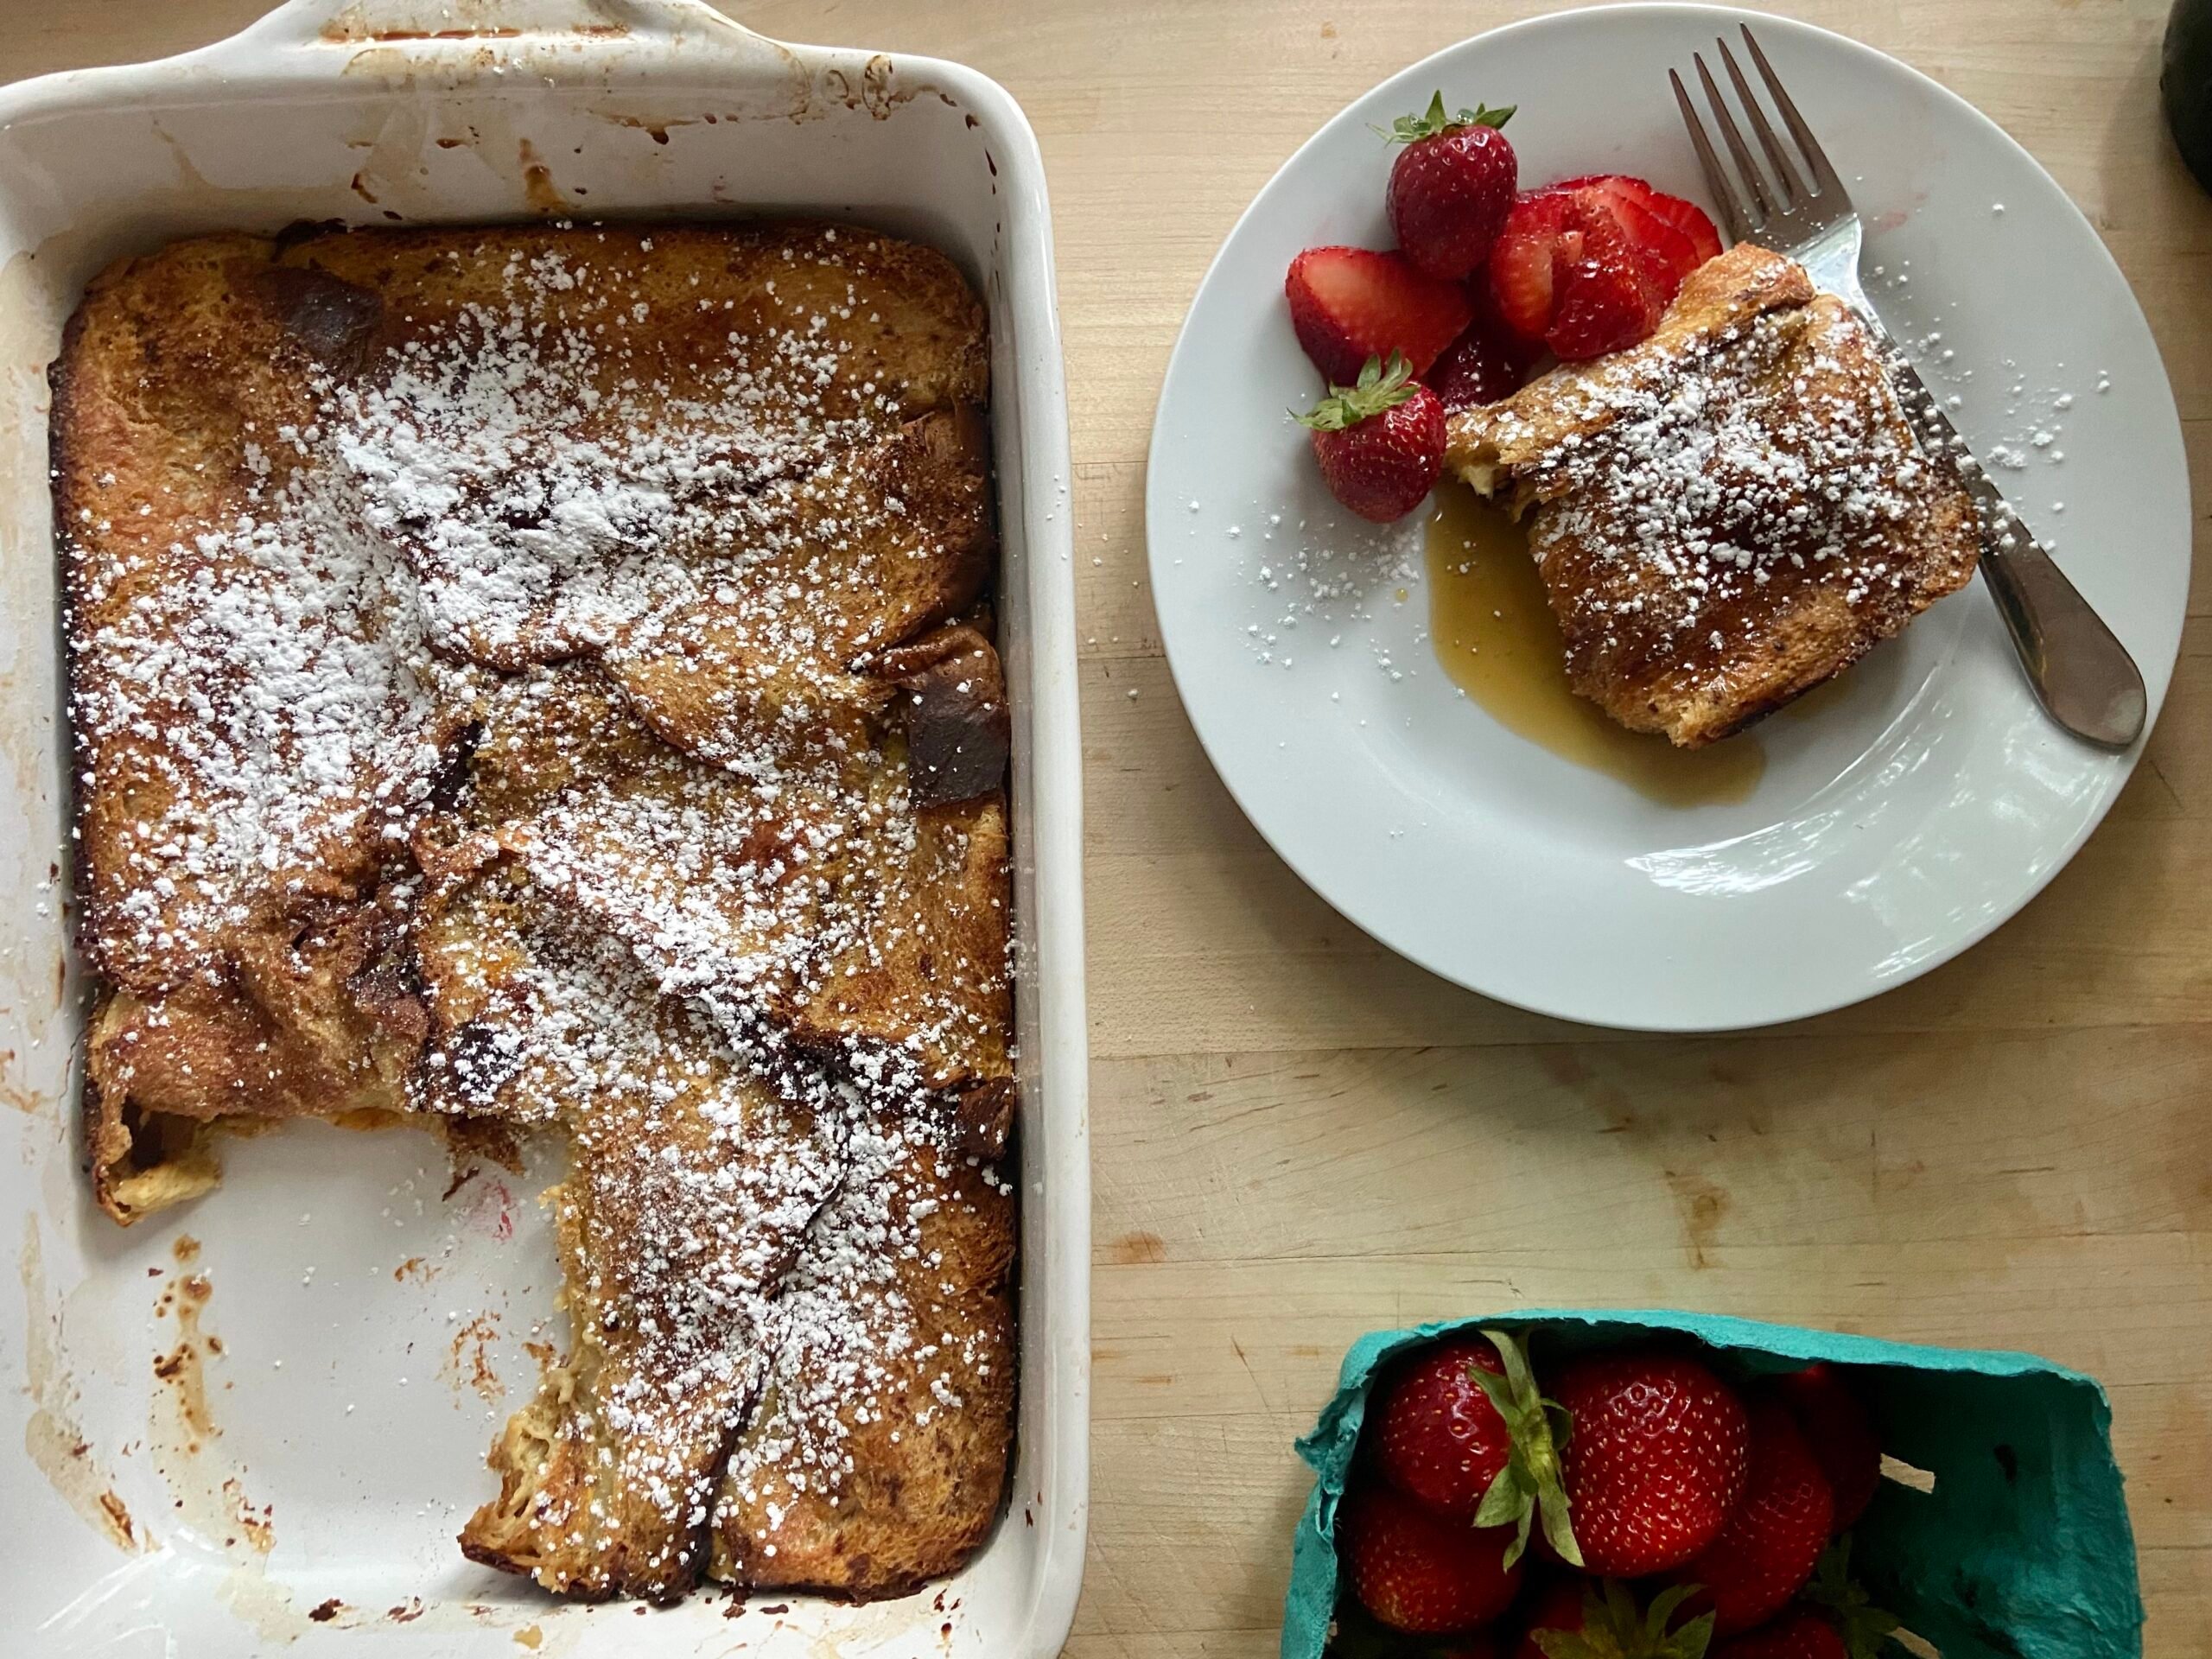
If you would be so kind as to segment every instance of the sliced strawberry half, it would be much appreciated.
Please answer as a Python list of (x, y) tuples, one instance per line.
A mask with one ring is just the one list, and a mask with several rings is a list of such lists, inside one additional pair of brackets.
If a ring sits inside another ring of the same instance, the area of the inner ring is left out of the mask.
[(1624, 175), (1588, 175), (1569, 179), (1550, 188), (1561, 190), (1593, 192), (1611, 204), (1665, 301), (1670, 301), (1684, 278), (1721, 250), (1719, 235), (1709, 217), (1692, 201), (1656, 191), (1647, 181)]
[(1718, 256), (1721, 250), (1720, 235), (1710, 217), (1694, 203), (1682, 198), (1651, 190), (1649, 206), (1656, 213), (1692, 238), (1700, 264)]
[(1474, 313), (1460, 284), (1422, 275), (1401, 252), (1326, 245), (1301, 251), (1290, 265), (1285, 288), (1299, 343), (1332, 385), (1351, 385), (1370, 358), (1388, 362), (1395, 353), (1406, 358), (1415, 378), (1424, 375), (1440, 353), (1466, 328)]
[(1542, 342), (1563, 360), (1587, 359), (1636, 343), (1654, 330), (1664, 304), (1611, 200), (1596, 190), (1547, 188), (1519, 198), (1491, 253), (1490, 270), (1492, 296), (1503, 321), (1525, 340)]
[(1663, 302), (1670, 301), (1686, 277), (1701, 263), (1692, 238), (1655, 210), (1650, 200), (1655, 194), (1634, 180), (1618, 180), (1598, 193), (1605, 198), (1644, 265), (1646, 275)]
[(1491, 250), (1489, 264), (1490, 292), (1498, 317), (1516, 337), (1535, 346), (1543, 341), (1556, 307), (1557, 247), (1576, 211), (1573, 195), (1563, 192), (1542, 190), (1526, 193), (1517, 199)]

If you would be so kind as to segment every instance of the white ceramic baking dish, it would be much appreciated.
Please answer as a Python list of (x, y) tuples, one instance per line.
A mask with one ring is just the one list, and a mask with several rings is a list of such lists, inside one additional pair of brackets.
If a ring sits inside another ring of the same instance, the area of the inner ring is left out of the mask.
[[(1089, 1209), (1079, 869), (1079, 783), (1065, 406), (1045, 181), (1033, 132), (1004, 90), (959, 65), (768, 42), (690, 0), (296, 0), (230, 41), (157, 64), (62, 74), (0, 90), (0, 890), (16, 894), (0, 925), (0, 1224), (22, 1257), (22, 1294), (0, 1302), (0, 1649), (39, 1659), (374, 1651), (390, 1656), (970, 1655), (1009, 1659), (1058, 1651), (1079, 1586), (1086, 1509)], [(550, 1244), (533, 1197), (551, 1173), (484, 1171), (447, 1198), (447, 1154), (429, 1135), (300, 1125), (227, 1147), (226, 1185), (211, 1198), (120, 1231), (86, 1201), (73, 1114), (80, 995), (67, 944), (67, 798), (47, 485), (44, 370), (85, 280), (112, 257), (194, 232), (312, 220), (480, 222), (533, 215), (693, 217), (768, 209), (846, 217), (931, 240), (962, 262), (988, 301), (1004, 642), (1014, 706), (1022, 1194), (1020, 1409), (1009, 1513), (960, 1576), (906, 1601), (859, 1609), (784, 1597), (696, 1596), (673, 1611), (565, 1605), (460, 1559), (452, 1534), (493, 1484), (480, 1461), (493, 1427), (536, 1372), (523, 1341), (558, 1337)]]

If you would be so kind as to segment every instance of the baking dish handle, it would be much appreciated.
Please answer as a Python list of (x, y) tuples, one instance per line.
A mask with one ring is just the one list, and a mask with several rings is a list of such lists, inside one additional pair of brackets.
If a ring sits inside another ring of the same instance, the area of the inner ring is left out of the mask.
[(280, 6), (216, 49), (239, 48), (353, 47), (373, 43), (400, 44), (410, 41), (447, 41), (569, 35), (651, 41), (702, 35), (760, 38), (701, 0), (287, 0)]

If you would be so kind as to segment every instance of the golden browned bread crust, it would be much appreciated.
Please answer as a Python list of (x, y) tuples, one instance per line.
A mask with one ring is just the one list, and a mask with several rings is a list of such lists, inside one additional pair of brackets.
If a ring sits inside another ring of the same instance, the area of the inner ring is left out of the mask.
[(571, 1096), (571, 1173), (554, 1192), (572, 1329), (570, 1351), (496, 1442), (490, 1459), (502, 1488), (465, 1526), (460, 1541), (471, 1558), (533, 1576), (550, 1591), (592, 1598), (620, 1593), (667, 1602), (696, 1583), (707, 1545), (706, 1521), (732, 1435), (752, 1404), (766, 1361), (764, 1339), (783, 1276), (821, 1206), (847, 1174), (844, 1122), (823, 1097), (791, 1096), (753, 1068), (696, 1006), (658, 995), (645, 972), (618, 944), (550, 911), (522, 935), (536, 1016), (587, 1015), (593, 1024), (547, 1044)]
[[(949, 626), (874, 660), (870, 671), (898, 690), (887, 709), (885, 752), (895, 759), (874, 786), (906, 798), (912, 816), (849, 865), (843, 901), (864, 919), (839, 936), (838, 947), (821, 963), (793, 1011), (793, 1030), (801, 1040), (826, 1050), (859, 1041), (905, 1047), (931, 1087), (963, 1096), (1001, 1096), (1011, 1087), (1011, 988), (1000, 965), (1007, 939), (1008, 836), (1001, 788), (1010, 741), (1003, 676), (995, 650), (975, 627)], [(1004, 1125), (979, 1148), (995, 1157)], [(970, 1109), (995, 1121), (1003, 1115), (986, 1105)]]
[(1565, 636), (1570, 683), (1624, 725), (1694, 747), (1734, 733), (1838, 672), (1971, 577), (1979, 553), (1980, 522), (1971, 498), (1950, 470), (1923, 455), (1904, 418), (1872, 334), (1839, 299), (1815, 293), (1800, 265), (1746, 244), (1709, 262), (1687, 281), (1652, 338), (1634, 348), (1543, 376), (1505, 402), (1453, 415), (1448, 425), (1447, 462), (1479, 491), (1502, 498), (1529, 526), (1530, 547)]
[[(572, 1343), (493, 1449), (502, 1489), (462, 1533), (464, 1551), (569, 1595), (681, 1596), (718, 1550), (733, 1580), (879, 1596), (955, 1567), (996, 1515), (1011, 1430), (1010, 1194), (994, 1174), (1012, 1109), (1003, 676), (976, 605), (992, 566), (982, 308), (941, 255), (863, 231), (781, 222), (731, 227), (518, 228), (195, 238), (117, 265), (90, 288), (53, 372), (86, 955), (99, 976), (85, 1102), (94, 1194), (122, 1222), (213, 1187), (216, 1128), (301, 1116), (556, 1124), (569, 1136), (572, 1171), (556, 1192)], [(724, 1473), (741, 1438), (749, 1491), (804, 1484), (808, 1503), (755, 1512)], [(748, 1522), (737, 1554), (717, 1541), (716, 1505)], [(860, 1376), (823, 1370), (861, 1351), (896, 1359)]]
[[(710, 1576), (751, 1589), (814, 1588), (866, 1599), (904, 1593), (955, 1568), (985, 1537), (1001, 1506), (1014, 1401), (1012, 1308), (1007, 1280), (1014, 1249), (1013, 1191), (936, 1135), (916, 1138), (904, 1124), (876, 1124), (845, 1185), (809, 1230), (779, 1300), (762, 1401), (735, 1446), (716, 1511)], [(838, 1264), (861, 1236), (894, 1237), (899, 1248), (874, 1253), (866, 1284), (856, 1295)]]

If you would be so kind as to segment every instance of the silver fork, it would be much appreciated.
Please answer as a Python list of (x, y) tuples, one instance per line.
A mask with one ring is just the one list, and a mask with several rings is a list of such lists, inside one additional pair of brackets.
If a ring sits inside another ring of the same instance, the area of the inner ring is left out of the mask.
[(1678, 73), (1669, 73), (1683, 120), (1731, 239), (1755, 243), (1801, 262), (1815, 285), (1851, 304), (1885, 348), (1903, 410), (1930, 454), (1952, 456), (1982, 509), (1983, 545), (1979, 568), (1987, 581), (2037, 698), (2056, 722), (2090, 743), (2117, 749), (2131, 746), (2143, 732), (2148, 706), (2141, 675), (2129, 655), (2008, 504), (1883, 323), (1859, 282), (1862, 223), (1834, 168), (1747, 25), (1742, 38), (1803, 163), (1802, 168), (1774, 129), (1725, 39), (1717, 40), (1719, 57), (1770, 170), (1763, 173), (1701, 54), (1694, 55), (1696, 72), (1741, 183), (1723, 166)]

